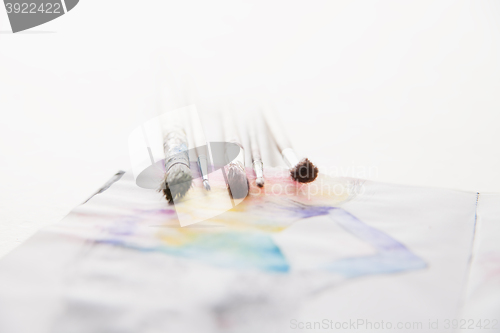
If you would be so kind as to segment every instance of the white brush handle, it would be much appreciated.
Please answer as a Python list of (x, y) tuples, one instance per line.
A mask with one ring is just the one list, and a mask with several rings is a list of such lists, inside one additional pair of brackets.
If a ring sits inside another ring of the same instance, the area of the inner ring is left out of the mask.
[(270, 107), (265, 107), (263, 111), (264, 117), (265, 120), (270, 132), (272, 135), (275, 141), (278, 146), (279, 151), (283, 154), (283, 151), (288, 148), (292, 148), (291, 143), (286, 134), (286, 132), (280, 120), (274, 111)]
[(262, 159), (260, 149), (258, 142), (256, 131), (256, 126), (254, 121), (250, 121), (248, 130), (249, 132), (250, 145), (252, 158), (252, 162), (258, 161), (262, 161)]
[(258, 141), (256, 131), (256, 126), (255, 121), (250, 121), (249, 127), (248, 132), (249, 130), (249, 137), (252, 159), (252, 163), (255, 174), (257, 179), (263, 178), (263, 165), (262, 158)]
[(202, 136), (200, 133), (202, 129), (198, 128), (197, 123), (196, 113), (190, 112), (189, 111), (184, 114), (184, 120), (186, 124), (187, 129), (190, 134), (189, 138), (191, 151), (194, 153), (194, 157), (197, 161), (199, 171), (203, 181), (208, 181), (208, 164), (207, 153), (205, 149), (203, 149), (205, 144), (201, 138)]
[(241, 142), (238, 133), (235, 122), (234, 123), (233, 114), (228, 110), (224, 110), (222, 117), (223, 117), (223, 122), (224, 138), (226, 142), (230, 142), (235, 143), (241, 146)]
[(208, 182), (208, 164), (207, 157), (204, 155), (200, 155), (198, 158), (198, 165), (202, 176), (202, 180), (207, 180)]
[(299, 163), (299, 159), (296, 154), (292, 148), (287, 148), (282, 151), (282, 155), (285, 163), (289, 168), (291, 168), (295, 166)]
[(281, 122), (276, 114), (273, 110), (268, 107), (264, 107), (264, 118), (271, 133), (276, 143), (286, 165), (290, 168), (296, 166), (300, 161), (298, 157), (292, 147), (291, 143), (287, 137), (286, 132)]
[(240, 150), (238, 156), (234, 159), (233, 163), (240, 163), (244, 169), (245, 163), (245, 156), (244, 149), (239, 137), (237, 129), (236, 124), (233, 118), (233, 115), (229, 109), (225, 109), (223, 115), (223, 121), (224, 139), (226, 142), (233, 143), (239, 146)]

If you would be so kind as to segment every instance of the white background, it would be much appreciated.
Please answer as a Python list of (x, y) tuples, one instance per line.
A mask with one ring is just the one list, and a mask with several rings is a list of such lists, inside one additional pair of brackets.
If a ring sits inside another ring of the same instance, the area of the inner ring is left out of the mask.
[(143, 121), (151, 117), (156, 107), (154, 58), (161, 54), (168, 65), (191, 78), (200, 100), (215, 100), (223, 95), (246, 96), (256, 91), (267, 91), (283, 120), (298, 151), (332, 173), (394, 183), (485, 192), (500, 191), (499, 121), (500, 99), (500, 1), (222, 1), (82, 0), (73, 10), (58, 19), (22, 33), (12, 34), (5, 9), (0, 9), (0, 257), (43, 226), (60, 220), (71, 208), (85, 200), (117, 170), (130, 168), (127, 143), (129, 133)]

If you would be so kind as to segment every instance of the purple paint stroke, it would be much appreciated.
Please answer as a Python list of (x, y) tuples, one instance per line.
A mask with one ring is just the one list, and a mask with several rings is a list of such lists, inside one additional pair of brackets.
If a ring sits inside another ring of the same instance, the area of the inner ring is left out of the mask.
[(334, 221), (351, 234), (361, 240), (367, 243), (377, 250), (378, 254), (371, 256), (347, 258), (339, 260), (327, 265), (321, 268), (338, 273), (350, 278), (364, 275), (393, 273), (426, 268), (427, 264), (420, 258), (411, 252), (408, 248), (385, 233), (379, 230), (369, 226), (361, 221), (353, 215), (343, 209), (338, 207), (320, 206), (309, 206), (293, 201), (294, 206), (285, 208), (303, 218), (307, 218), (327, 215)]
[(414, 254), (404, 245), (383, 232), (367, 225), (348, 212), (342, 209), (336, 209), (329, 212), (330, 218), (356, 237), (366, 242), (378, 250), (377, 254), (372, 256), (348, 258), (336, 261), (326, 266), (327, 270), (336, 272), (350, 278), (366, 275), (394, 273), (412, 270), (424, 269), (428, 266), (422, 259)]

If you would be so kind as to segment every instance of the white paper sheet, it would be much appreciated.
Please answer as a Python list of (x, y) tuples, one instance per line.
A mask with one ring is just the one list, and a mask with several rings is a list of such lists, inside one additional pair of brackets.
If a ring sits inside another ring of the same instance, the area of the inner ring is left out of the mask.
[[(273, 184), (288, 182), (275, 170), (267, 169), (266, 195), (256, 193), (252, 184), (251, 195), (240, 206), (213, 219), (180, 229), (174, 211), (157, 192), (137, 187), (129, 172), (107, 190), (75, 209), (60, 223), (45, 229), (0, 261), (0, 332), (282, 332), (334, 330), (338, 324), (346, 326), (341, 331), (380, 331), (381, 322), (396, 332), (447, 332), (444, 320), (459, 318), (469, 280), (469, 300), (480, 299), (471, 305), (476, 311), (500, 304), (497, 298), (476, 297), (479, 291), (474, 285), (478, 279), (469, 271), (476, 221), (477, 194), (450, 190), (399, 186), (346, 179), (326, 179), (324, 185), (337, 185), (350, 191), (348, 196), (314, 192), (295, 187), (286, 195), (272, 193)], [(499, 295), (497, 280), (489, 280), (480, 293)], [(484, 201), (484, 221), (495, 213), (488, 209), (496, 200)], [(491, 242), (489, 248), (498, 252), (498, 246)], [(485, 225), (483, 233), (493, 227)], [(433, 326), (437, 320), (439, 325), (438, 331)]]
[(473, 254), (463, 310), (460, 320), (457, 324), (461, 331), (480, 330), (484, 330), (490, 332), (500, 332), (500, 195), (496, 194), (479, 194), (477, 217), (477, 222)]

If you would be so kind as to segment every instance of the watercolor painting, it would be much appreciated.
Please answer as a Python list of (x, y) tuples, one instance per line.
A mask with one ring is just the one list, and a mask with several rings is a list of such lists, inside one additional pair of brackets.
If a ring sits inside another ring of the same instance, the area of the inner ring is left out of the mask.
[[(443, 316), (455, 309), (463, 275), (468, 259), (465, 244), (470, 241), (475, 196), (456, 192), (399, 187), (347, 178), (330, 178), (322, 173), (314, 183), (304, 185), (293, 182), (285, 169), (265, 168), (266, 184), (261, 190), (256, 186), (253, 170), (246, 170), (251, 186), (249, 196), (233, 207), (227, 198), (228, 193), (221, 173), (212, 172), (209, 179), (215, 196), (204, 201), (198, 198), (208, 197), (198, 177), (181, 205), (168, 204), (158, 191), (138, 187), (132, 174), (126, 173), (106, 190), (76, 208), (62, 221), (36, 236), (14, 259), (16, 263), (25, 262), (26, 270), (44, 273), (31, 276), (23, 269), (16, 275), (40, 285), (40, 294), (49, 286), (57, 286), (56, 292), (43, 299), (48, 315), (46, 331), (64, 333), (74, 331), (108, 331), (133, 332), (144, 331), (148, 323), (164, 332), (283, 332), (293, 318), (316, 316), (350, 316), (359, 304), (366, 304), (366, 294), (373, 295), (370, 305), (377, 311), (387, 289), (398, 296), (382, 301), (384, 316), (399, 315), (392, 310), (411, 311), (416, 303), (424, 305), (420, 309)], [(456, 245), (449, 248), (450, 256), (463, 249), (463, 261), (450, 261), (446, 257), (433, 255), (434, 249), (440, 248), (449, 235), (452, 226), (459, 230)], [(32, 257), (42, 244), (53, 265), (33, 268)], [(179, 214), (202, 217), (211, 209), (211, 218), (181, 228)], [(413, 292), (414, 282), (423, 276), (426, 281), (418, 284), (421, 295)], [(428, 194), (428, 200), (414, 202), (413, 197), (427, 197), (415, 192), (420, 190)], [(429, 295), (439, 295), (440, 303), (429, 302)], [(455, 213), (461, 207), (471, 214)], [(230, 205), (226, 211), (221, 211), (222, 203)], [(39, 305), (33, 304), (32, 311), (39, 311)], [(429, 244), (422, 248), (422, 238)], [(462, 228), (456, 228), (458, 220)]]
[[(248, 169), (247, 174), (251, 182), (250, 195), (235, 207), (217, 214), (204, 222), (181, 228), (177, 219), (178, 214), (196, 214), (201, 210), (216, 210), (227, 206), (227, 192), (221, 174), (215, 172), (210, 175), (210, 180), (215, 193), (211, 193), (212, 200), (205, 202), (199, 198), (207, 195), (200, 184), (195, 183), (189, 194), (184, 200), (184, 205), (173, 206), (163, 203), (152, 209), (132, 209), (126, 214), (115, 218), (112, 224), (106, 228), (99, 238), (99, 242), (145, 251), (153, 251), (173, 256), (201, 262), (225, 269), (252, 270), (273, 273), (287, 273), (294, 269), (293, 265), (276, 241), (277, 236), (298, 221), (305, 224), (309, 220), (320, 217), (335, 225), (358, 240), (363, 246), (371, 249), (369, 254), (354, 256), (344, 256), (336, 260), (308, 267), (310, 271), (320, 270), (351, 278), (375, 274), (387, 274), (422, 269), (426, 267), (426, 263), (403, 244), (384, 233), (364, 223), (341, 207), (342, 203), (348, 201), (355, 193), (356, 187), (351, 181), (344, 179), (334, 179), (324, 176), (312, 185), (318, 188), (293, 182), (281, 169), (266, 169), (266, 190), (255, 187), (253, 171)], [(215, 202), (225, 202), (224, 206), (218, 206)], [(307, 257), (307, 249), (299, 255)], [(144, 228), (153, 224), (155, 228)], [(314, 261), (313, 252), (310, 259)]]

